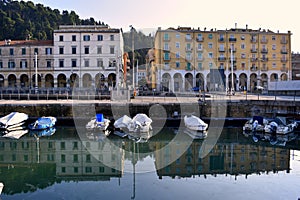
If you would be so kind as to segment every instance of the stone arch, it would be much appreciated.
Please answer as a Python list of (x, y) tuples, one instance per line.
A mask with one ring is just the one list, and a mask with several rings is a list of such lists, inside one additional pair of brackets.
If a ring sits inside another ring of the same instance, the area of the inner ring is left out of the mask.
[(171, 75), (168, 73), (164, 73), (162, 77), (162, 83), (161, 88), (162, 86), (161, 90), (164, 91), (170, 92), (172, 90), (171, 87)]
[(282, 81), (287, 81), (288, 79), (288, 77), (286, 73), (282, 73), (284, 74), (281, 74), (280, 79)]
[(37, 74), (38, 82), (37, 86), (36, 83), (36, 79), (35, 81), (36, 74), (33, 74), (32, 77), (32, 84), (34, 88), (36, 86), (41, 87), (42, 83), (41, 82), (41, 78), (40, 74)]
[(86, 88), (92, 87), (92, 76), (89, 74), (87, 73), (83, 75), (82, 78), (83, 87)]
[(27, 74), (22, 74), (20, 77), (20, 86), (21, 88), (25, 87), (29, 87), (30, 85), (30, 83), (29, 78)]
[(241, 73), (239, 77), (239, 89), (242, 90), (246, 90), (248, 88), (247, 84), (247, 80), (248, 78), (246, 74), (245, 73)]
[(67, 82), (66, 77), (66, 75), (64, 74), (59, 74), (57, 78), (57, 80), (58, 88), (62, 88), (66, 87)]
[(4, 76), (0, 74), (0, 87), (4, 87)]
[(72, 73), (70, 76), (70, 86), (71, 88), (75, 87), (79, 87), (79, 77), (76, 73)]
[(253, 72), (250, 76), (250, 90), (253, 91), (255, 86), (257, 86), (257, 75), (254, 73)]
[(54, 87), (54, 78), (52, 74), (47, 74), (45, 77), (45, 87), (48, 88)]
[(102, 89), (106, 86), (105, 84), (106, 82), (104, 74), (100, 73), (98, 73), (95, 78), (95, 85), (97, 89)]
[(190, 73), (186, 73), (184, 78), (185, 80), (184, 85), (185, 83), (185, 91), (189, 91), (193, 86), (193, 75)]
[(237, 90), (237, 76), (234, 72), (233, 75), (233, 84), (232, 81), (232, 74), (231, 72), (228, 76), (228, 88), (232, 89), (230, 88), (233, 88), (236, 92)]
[(116, 85), (116, 74), (112, 73), (110, 74), (109, 74), (107, 79), (107, 83), (109, 87), (113, 87), (113, 89)]
[(264, 74), (261, 74), (261, 84), (264, 88), (268, 88), (268, 75), (266, 73), (262, 73)]
[(270, 77), (270, 82), (273, 82), (278, 81), (278, 74), (276, 73), (272, 73)]
[(173, 77), (175, 78), (173, 78), (174, 80), (174, 91), (177, 92), (181, 92), (183, 87), (182, 86), (183, 82), (182, 79), (182, 75), (179, 73), (175, 73)]
[(15, 75), (14, 74), (10, 74), (8, 77), (8, 87), (16, 87), (17, 86), (16, 84), (17, 80), (16, 82), (17, 79)]

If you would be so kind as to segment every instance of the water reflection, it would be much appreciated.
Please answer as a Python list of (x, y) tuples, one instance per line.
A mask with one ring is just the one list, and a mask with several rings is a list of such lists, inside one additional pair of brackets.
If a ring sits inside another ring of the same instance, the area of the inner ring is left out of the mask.
[(5, 186), (3, 193), (11, 195), (13, 194), (30, 192), (45, 188), (56, 183), (72, 181), (77, 182), (89, 180), (100, 181), (108, 181), (114, 178), (119, 178), (123, 177), (125, 169), (125, 162), (131, 163), (135, 173), (135, 167), (138, 162), (143, 162), (147, 158), (151, 158), (154, 164), (157, 176), (160, 180), (164, 177), (190, 177), (211, 175), (216, 176), (220, 174), (231, 175), (235, 176), (242, 175), (246, 177), (250, 174), (275, 173), (282, 171), (289, 173), (290, 167), (290, 149), (295, 149), (299, 148), (298, 141), (287, 147), (273, 146), (268, 143), (256, 143), (243, 136), (240, 129), (233, 128), (224, 129), (219, 141), (205, 157), (201, 156), (207, 145), (204, 140), (195, 140), (191, 143), (182, 139), (173, 145), (166, 146), (176, 136), (172, 130), (166, 129), (155, 135), (143, 143), (136, 143), (136, 141), (125, 138), (121, 138), (117, 136), (103, 137), (94, 132), (89, 132), (84, 136), (78, 136), (74, 127), (59, 127), (54, 135), (50, 137), (40, 137), (38, 140), (34, 137), (27, 135), (18, 140), (13, 140), (5, 138), (0, 138), (0, 182), (4, 182)]

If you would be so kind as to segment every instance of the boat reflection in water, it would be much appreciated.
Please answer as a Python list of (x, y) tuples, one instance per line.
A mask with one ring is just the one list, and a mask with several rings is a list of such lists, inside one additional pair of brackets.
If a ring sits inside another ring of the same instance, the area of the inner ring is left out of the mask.
[[(99, 182), (114, 179), (118, 179), (117, 185), (122, 184), (120, 180), (124, 177), (125, 169), (125, 163), (131, 163), (135, 171), (135, 166), (143, 162), (149, 158), (154, 165), (158, 179), (162, 179), (164, 176), (173, 177), (186, 177), (203, 176), (223, 174), (229, 174), (234, 176), (264, 173), (284, 171), (289, 172), (290, 168), (290, 152), (288, 148), (279, 146), (266, 145), (262, 143), (254, 143), (243, 136), (239, 130), (233, 129), (225, 129), (217, 143), (209, 153), (203, 157), (202, 150), (206, 146), (205, 140), (195, 140), (191, 142), (182, 140), (177, 142), (173, 145), (165, 146), (174, 138), (175, 134), (168, 129), (164, 129), (160, 132), (143, 143), (138, 143), (127, 138), (121, 138), (117, 136), (112, 136), (101, 138), (94, 132), (83, 135), (78, 135), (75, 128), (71, 127), (61, 127), (57, 129), (55, 134), (50, 137), (43, 137), (39, 138), (38, 143), (34, 137), (26, 136), (14, 141), (0, 138), (0, 181), (4, 183), (5, 187), (2, 194), (9, 196), (16, 194), (29, 194), (38, 190), (42, 190), (53, 185), (64, 182), (69, 183), (79, 183), (83, 181), (94, 181)], [(166, 165), (171, 160), (175, 161)], [(120, 192), (124, 188), (120, 187)]]

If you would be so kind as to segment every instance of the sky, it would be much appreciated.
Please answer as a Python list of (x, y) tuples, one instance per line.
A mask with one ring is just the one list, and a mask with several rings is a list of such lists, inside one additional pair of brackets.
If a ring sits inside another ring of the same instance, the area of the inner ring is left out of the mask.
[(205, 1), (201, 0), (186, 0), (182, 1), (174, 0), (151, 0), (147, 1), (141, 0), (56, 0), (32, 0), (35, 4), (39, 3), (54, 9), (73, 11), (82, 19), (86, 19), (92, 17), (97, 21), (103, 22), (114, 28), (122, 28), (124, 32), (128, 31), (131, 24), (135, 29), (144, 31), (146, 34), (155, 32), (158, 27), (165, 29), (171, 27), (177, 28), (178, 26), (185, 27), (200, 28), (202, 31), (206, 26), (207, 30), (213, 29), (222, 30), (234, 28), (236, 23), (238, 28), (245, 28), (247, 24), (249, 29), (269, 29), (275, 32), (287, 33), (290, 30), (292, 34), (292, 51), (296, 52), (300, 52), (300, 0), (287, 0), (283, 1), (275, 0), (251, 0), (247, 1), (237, 0), (209, 0)]

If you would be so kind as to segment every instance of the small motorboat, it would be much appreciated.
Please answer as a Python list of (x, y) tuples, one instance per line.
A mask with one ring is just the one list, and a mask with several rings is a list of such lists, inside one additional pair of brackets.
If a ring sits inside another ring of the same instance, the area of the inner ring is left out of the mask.
[(2, 192), (2, 191), (4, 187), (4, 185), (1, 181), (0, 184), (0, 196)]
[(136, 115), (132, 118), (132, 119), (127, 128), (128, 128), (129, 132), (148, 132), (153, 129), (152, 128), (151, 123), (152, 123), (152, 119), (150, 118), (145, 114), (140, 113)]
[(28, 118), (28, 115), (24, 113), (17, 112), (13, 112), (1, 118), (0, 119), (0, 129), (5, 130), (11, 131), (15, 130), (22, 129), (23, 124), (25, 123)]
[(92, 131), (96, 130), (100, 130), (104, 132), (104, 134), (108, 136), (109, 135), (111, 131), (108, 130), (109, 124), (110, 126), (110, 121), (109, 119), (105, 119), (103, 115), (104, 114), (96, 114), (96, 117), (93, 117), (86, 125), (86, 129)]
[(31, 130), (30, 133), (31, 136), (40, 137), (44, 137), (53, 135), (56, 131), (56, 128), (55, 127), (51, 127), (46, 129), (40, 130)]
[(294, 132), (298, 125), (298, 123), (293, 121), (292, 122), (288, 122), (288, 120), (284, 117), (276, 117), (275, 119), (270, 122), (270, 123), (265, 126), (264, 131), (267, 133), (274, 133), (282, 135), (285, 135)]
[(13, 139), (18, 139), (29, 132), (28, 131), (27, 129), (23, 130), (16, 130), (8, 132), (4, 135), (1, 137)]
[(265, 125), (266, 126), (269, 122), (269, 121), (260, 116), (253, 116), (253, 118), (249, 120), (245, 123), (243, 127), (243, 131), (249, 131), (264, 132)]
[(197, 117), (193, 115), (188, 115), (190, 116), (185, 116), (184, 119), (184, 123), (186, 127), (187, 128), (191, 130), (198, 131), (206, 131), (208, 128), (208, 124), (206, 123), (198, 117)]
[(128, 117), (130, 116), (125, 115), (124, 116), (120, 118), (114, 122), (114, 127), (117, 129), (123, 130), (128, 128), (129, 124), (132, 122), (132, 118)]
[(41, 130), (50, 128), (54, 126), (55, 126), (55, 124), (57, 120), (55, 117), (49, 116), (47, 117), (41, 117), (37, 119), (34, 123), (29, 124), (29, 129), (34, 130)]

